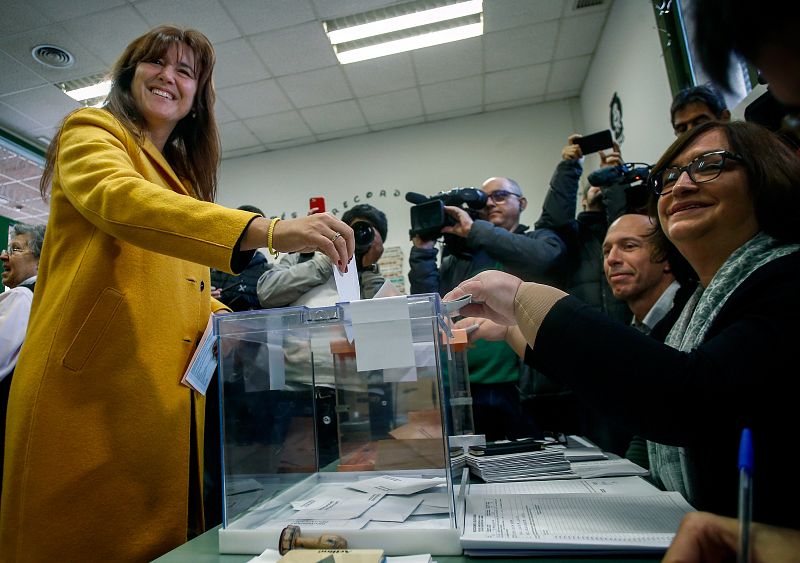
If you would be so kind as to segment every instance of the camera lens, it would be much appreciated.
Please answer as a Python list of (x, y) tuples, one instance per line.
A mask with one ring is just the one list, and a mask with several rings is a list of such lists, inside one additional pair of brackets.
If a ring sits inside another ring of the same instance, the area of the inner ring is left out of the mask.
[(365, 221), (357, 221), (350, 226), (353, 228), (356, 247), (356, 252), (360, 254), (367, 252), (374, 239), (374, 233), (372, 225)]

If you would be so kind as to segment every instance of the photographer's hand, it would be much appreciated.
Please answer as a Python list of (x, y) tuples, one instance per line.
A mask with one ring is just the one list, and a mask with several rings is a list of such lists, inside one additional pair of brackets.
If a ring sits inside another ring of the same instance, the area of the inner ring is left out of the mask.
[(583, 136), (579, 134), (573, 134), (568, 137), (568, 142), (566, 146), (562, 149), (562, 160), (578, 160), (583, 158), (582, 150), (579, 145), (575, 144), (575, 140)]
[(465, 210), (454, 206), (444, 206), (444, 211), (450, 216), (457, 221), (456, 225), (442, 228), (442, 233), (449, 233), (457, 236), (466, 238), (471, 230), (473, 224), (473, 220)]
[(603, 151), (598, 151), (600, 158), (600, 167), (616, 166), (625, 163), (621, 156), (621, 150), (619, 144), (615, 141), (613, 141), (613, 151), (607, 154)]

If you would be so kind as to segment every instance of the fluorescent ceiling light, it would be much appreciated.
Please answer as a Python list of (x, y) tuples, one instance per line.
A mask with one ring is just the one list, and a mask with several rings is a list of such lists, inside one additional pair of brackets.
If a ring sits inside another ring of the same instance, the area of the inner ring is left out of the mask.
[(107, 96), (110, 91), (112, 85), (112, 81), (106, 80), (92, 85), (71, 90), (66, 90), (63, 92), (77, 101), (82, 101)]
[(482, 0), (469, 0), (459, 3), (426, 10), (414, 13), (335, 30), (328, 32), (328, 37), (332, 44), (338, 44), (421, 26), (480, 13), (482, 12)]
[(473, 24), (397, 40), (361, 48), (354, 49), (336, 53), (341, 64), (346, 64), (436, 45), (479, 36), (483, 33), (483, 24), (481, 22)]
[(340, 63), (345, 64), (478, 36), (483, 33), (482, 0), (420, 0), (360, 14), (335, 19), (324, 22), (324, 27)]

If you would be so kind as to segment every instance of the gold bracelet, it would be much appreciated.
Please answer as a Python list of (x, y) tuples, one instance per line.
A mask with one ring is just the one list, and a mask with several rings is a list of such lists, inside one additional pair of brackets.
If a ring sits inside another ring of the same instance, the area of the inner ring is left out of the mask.
[(279, 217), (274, 217), (271, 221), (268, 230), (267, 241), (268, 251), (271, 256), (275, 259), (277, 259), (279, 254), (277, 250), (273, 249), (273, 236), (275, 225), (282, 219)]

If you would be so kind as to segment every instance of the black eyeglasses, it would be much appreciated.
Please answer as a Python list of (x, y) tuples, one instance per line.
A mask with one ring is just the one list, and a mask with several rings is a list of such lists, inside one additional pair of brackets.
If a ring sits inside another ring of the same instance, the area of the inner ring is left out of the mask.
[(496, 203), (501, 203), (507, 200), (511, 196), (521, 198), (522, 196), (506, 190), (497, 190), (487, 194), (487, 197)]
[(20, 254), (24, 253), (29, 250), (29, 249), (18, 247), (11, 246), (9, 249), (3, 249), (0, 253), (1, 254), (6, 254), (9, 256), (15, 255), (16, 254)]
[(687, 172), (691, 180), (696, 183), (708, 182), (717, 178), (723, 170), (728, 159), (739, 162), (743, 160), (741, 156), (725, 150), (717, 150), (699, 156), (683, 167), (669, 167), (655, 173), (650, 176), (651, 187), (658, 196), (668, 195), (673, 189), (676, 182), (683, 172)]

